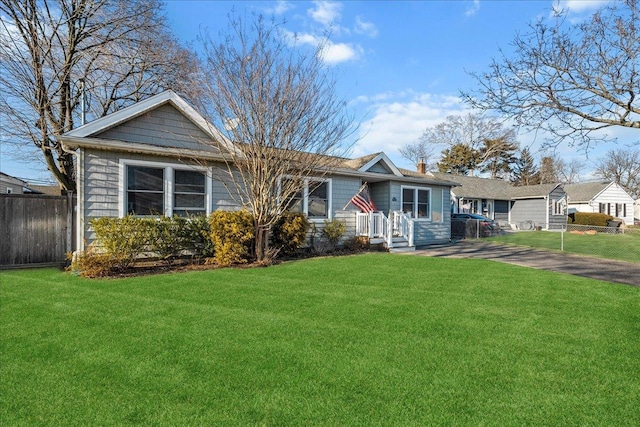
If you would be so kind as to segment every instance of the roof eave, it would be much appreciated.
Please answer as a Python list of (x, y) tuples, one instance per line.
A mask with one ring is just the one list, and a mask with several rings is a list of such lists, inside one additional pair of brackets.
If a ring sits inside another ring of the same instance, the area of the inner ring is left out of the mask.
[(221, 154), (203, 150), (184, 149), (175, 147), (161, 147), (145, 144), (95, 138), (74, 137), (74, 136), (63, 135), (58, 137), (65, 148), (72, 150), (79, 148), (86, 149), (94, 149), (104, 151), (115, 151), (127, 153), (155, 155), (166, 157), (176, 157), (195, 158), (205, 160), (220, 160), (224, 161), (225, 157)]

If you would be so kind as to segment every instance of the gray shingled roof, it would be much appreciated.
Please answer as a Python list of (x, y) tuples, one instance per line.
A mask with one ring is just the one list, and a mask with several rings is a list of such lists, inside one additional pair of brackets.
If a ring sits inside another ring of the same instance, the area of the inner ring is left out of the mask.
[(456, 197), (471, 198), (476, 198), (500, 200), (506, 200), (522, 198), (528, 198), (543, 197), (547, 195), (556, 188), (558, 184), (545, 184), (525, 186), (514, 186), (510, 183), (503, 180), (442, 173), (430, 172), (436, 178), (455, 182), (462, 185), (454, 190)]
[(571, 202), (589, 202), (602, 191), (612, 183), (610, 182), (584, 182), (586, 183), (568, 184), (563, 186)]
[(509, 200), (508, 192), (513, 188), (509, 182), (501, 180), (469, 176), (465, 176), (452, 174), (431, 172), (430, 174), (438, 179), (452, 181), (461, 185), (454, 190), (457, 197), (468, 197), (503, 200)]
[(342, 166), (352, 169), (357, 170), (359, 169), (380, 154), (380, 152), (376, 152), (378, 153), (373, 153), (368, 155), (357, 158), (351, 159), (345, 159)]
[(551, 193), (559, 184), (556, 183), (552, 184), (544, 184), (524, 186), (512, 187), (509, 191), (509, 197), (513, 199), (524, 198), (528, 198), (543, 197)]

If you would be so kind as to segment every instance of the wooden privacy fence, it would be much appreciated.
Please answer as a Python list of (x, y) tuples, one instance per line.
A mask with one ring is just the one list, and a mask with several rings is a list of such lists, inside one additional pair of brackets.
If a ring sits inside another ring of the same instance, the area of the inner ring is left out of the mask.
[(0, 268), (11, 268), (38, 264), (42, 265), (61, 264), (65, 262), (66, 253), (73, 250), (74, 223), (73, 219), (74, 205), (74, 199), (71, 195), (63, 196), (37, 195), (0, 195)]

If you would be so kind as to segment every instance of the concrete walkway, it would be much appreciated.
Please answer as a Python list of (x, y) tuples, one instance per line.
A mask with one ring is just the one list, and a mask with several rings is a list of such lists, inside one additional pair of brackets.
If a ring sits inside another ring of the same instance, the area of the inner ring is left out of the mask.
[(426, 256), (456, 258), (478, 258), (492, 260), (511, 264), (553, 271), (591, 278), (599, 280), (636, 286), (640, 287), (640, 263), (635, 263), (603, 259), (564, 253), (547, 251), (516, 246), (496, 244), (480, 241), (462, 241), (454, 244), (434, 247), (425, 247), (409, 253)]

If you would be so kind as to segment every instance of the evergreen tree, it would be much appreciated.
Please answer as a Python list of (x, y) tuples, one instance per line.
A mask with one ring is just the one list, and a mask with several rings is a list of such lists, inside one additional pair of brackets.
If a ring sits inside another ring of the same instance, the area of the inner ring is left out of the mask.
[(482, 172), (490, 172), (491, 178), (495, 179), (504, 176), (508, 176), (511, 174), (513, 165), (517, 160), (515, 153), (518, 147), (517, 144), (513, 143), (508, 140), (502, 138), (490, 139), (484, 141), (484, 145), (479, 156), (485, 160), (482, 166)]
[(511, 182), (516, 186), (520, 186), (531, 185), (539, 183), (539, 172), (534, 159), (528, 148), (525, 148), (520, 151), (520, 156), (514, 163)]
[(442, 159), (437, 163), (438, 171), (445, 173), (452, 173), (458, 175), (468, 175), (470, 171), (474, 170), (478, 161), (478, 152), (465, 144), (456, 144), (451, 147), (442, 151)]
[(557, 170), (557, 166), (554, 158), (550, 156), (542, 157), (540, 166), (539, 175), (539, 184), (543, 184), (558, 183), (559, 181)]

